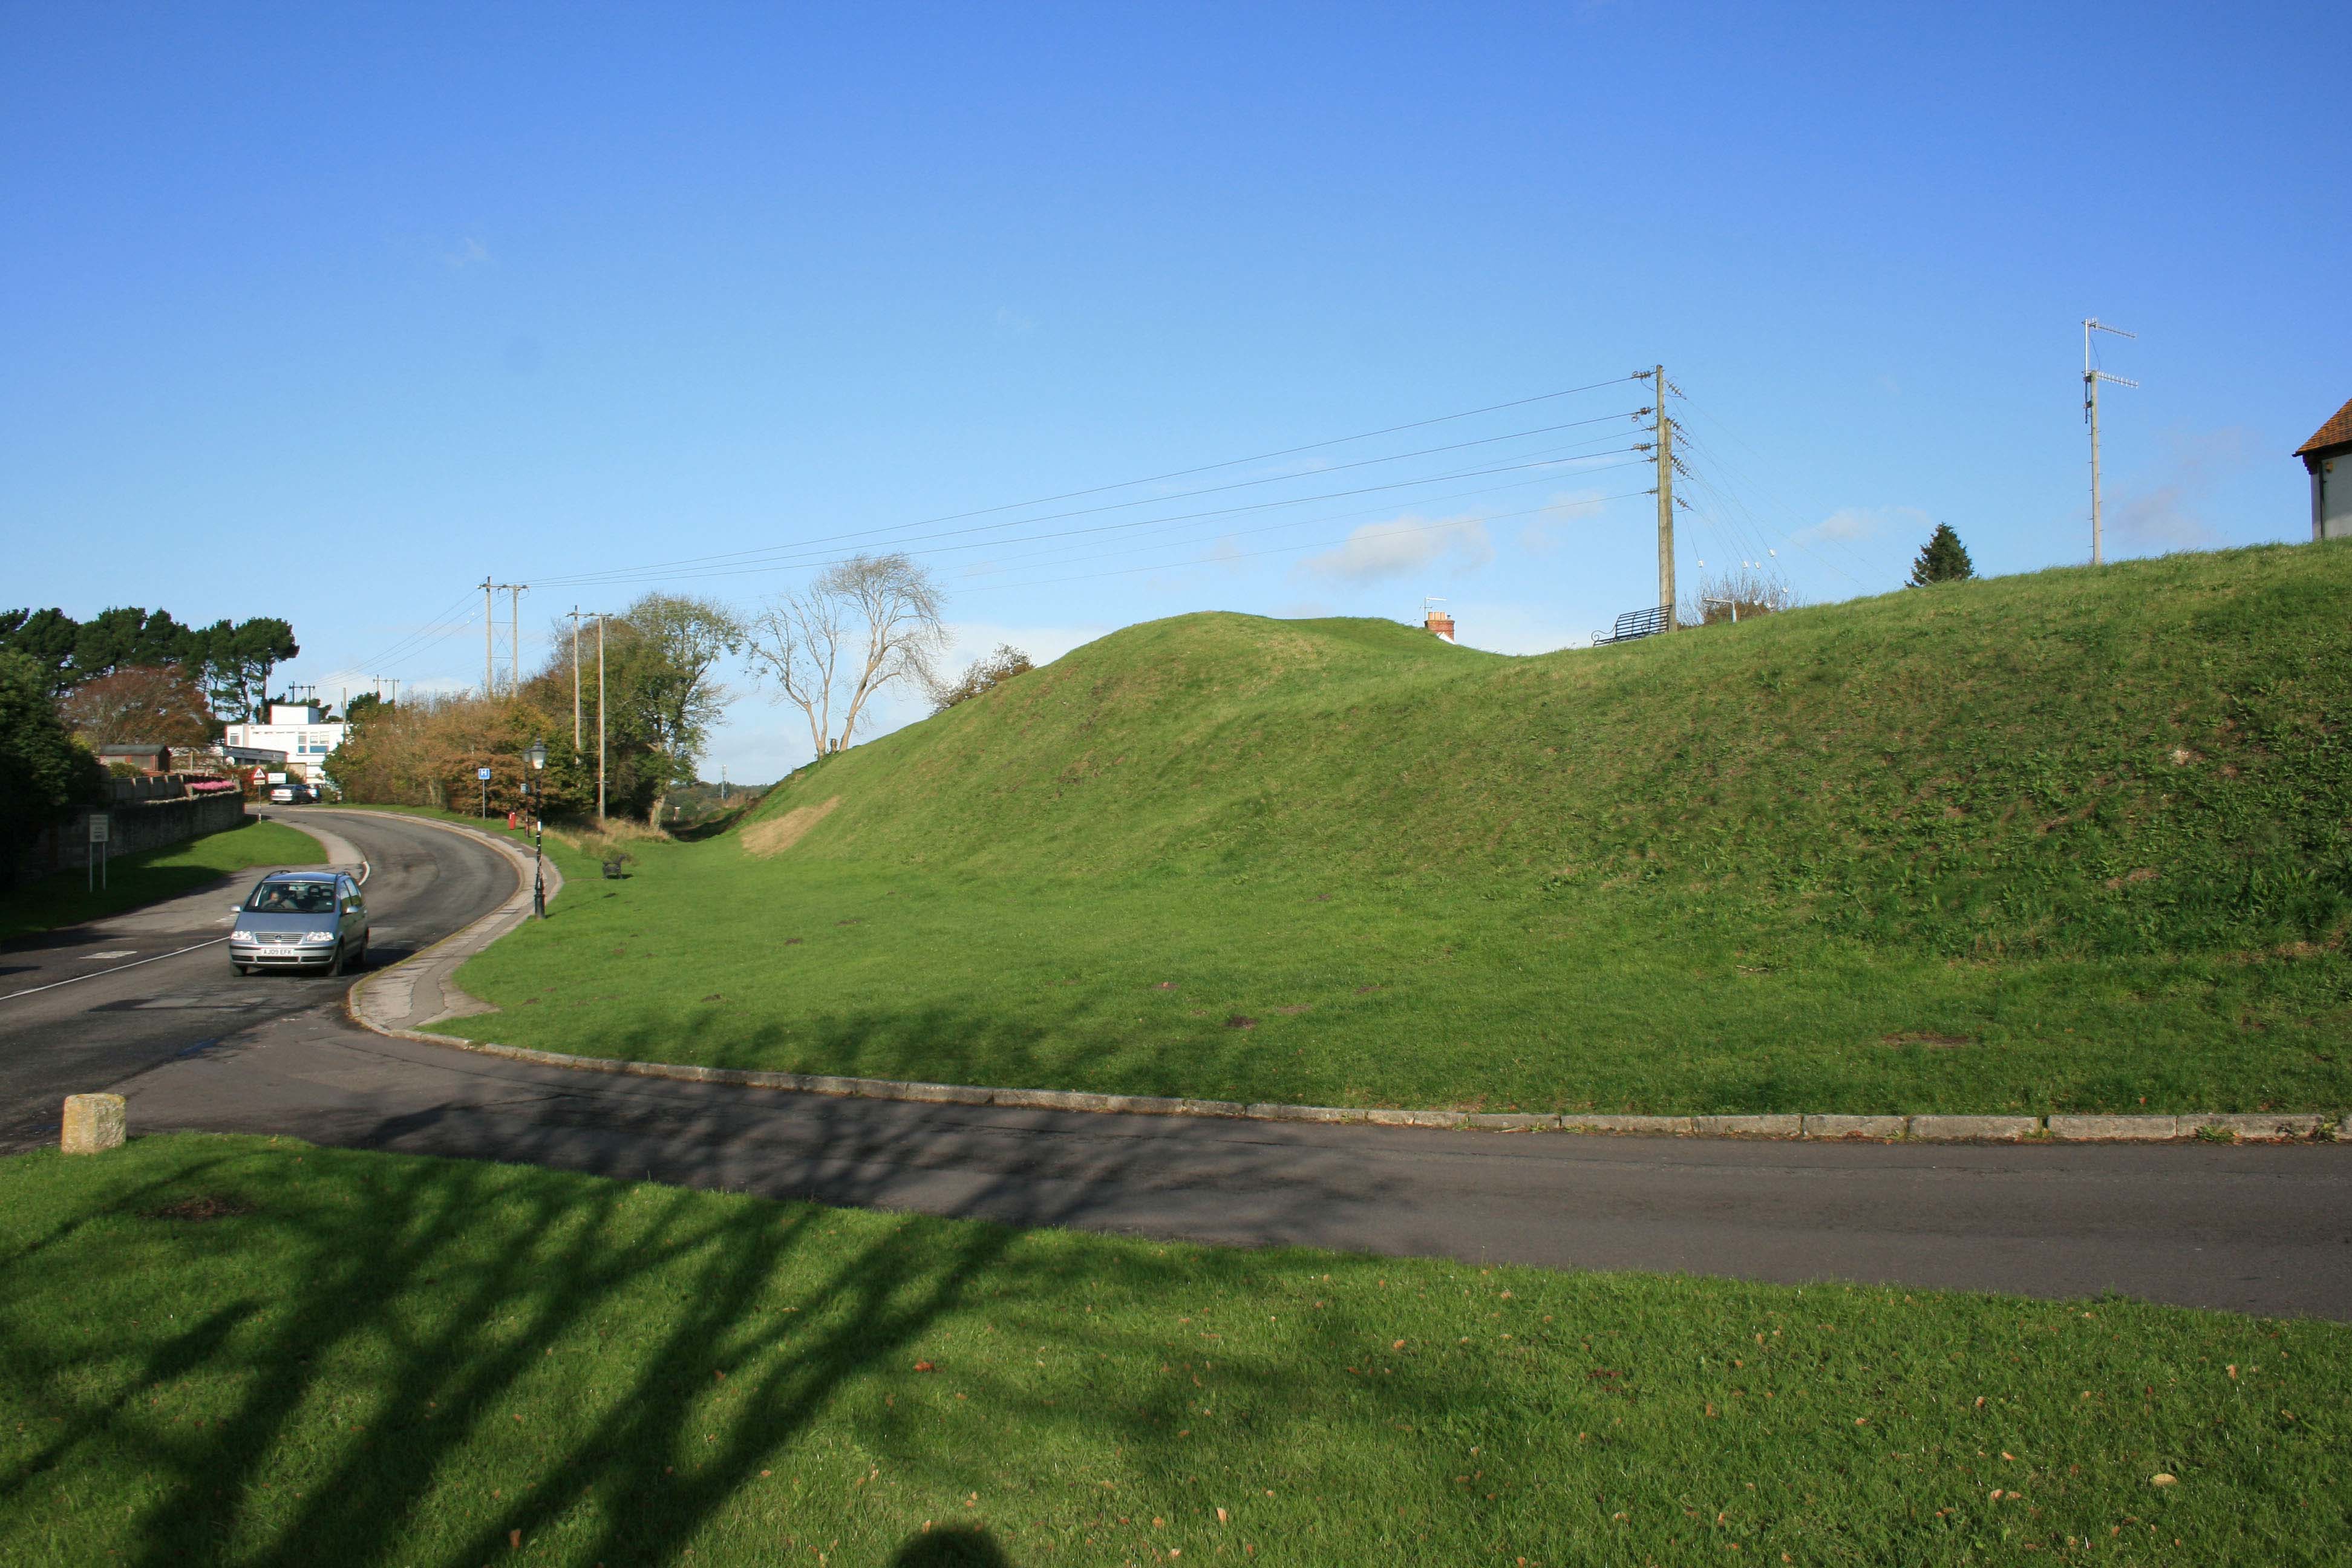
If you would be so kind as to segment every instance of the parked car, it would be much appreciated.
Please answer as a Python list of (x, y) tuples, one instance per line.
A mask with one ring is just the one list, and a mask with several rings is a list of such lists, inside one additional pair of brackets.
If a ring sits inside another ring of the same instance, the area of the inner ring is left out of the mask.
[(313, 804), (319, 799), (314, 790), (302, 784), (289, 783), (271, 786), (268, 797), (272, 804)]
[(241, 975), (265, 969), (318, 970), (333, 976), (364, 965), (370, 930), (362, 889), (356, 879), (342, 872), (299, 871), (271, 874), (261, 880), (244, 902), (232, 907), (236, 916), (229, 941), (231, 963)]

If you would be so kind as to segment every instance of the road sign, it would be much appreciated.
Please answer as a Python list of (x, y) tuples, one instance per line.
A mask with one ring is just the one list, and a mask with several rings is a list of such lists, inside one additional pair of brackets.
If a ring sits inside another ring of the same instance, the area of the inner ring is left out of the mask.
[(492, 770), (488, 767), (485, 766), (478, 768), (477, 774), (478, 781), (487, 783), (492, 777)]
[(89, 842), (94, 845), (110, 843), (110, 814), (103, 812), (92, 812), (88, 818)]

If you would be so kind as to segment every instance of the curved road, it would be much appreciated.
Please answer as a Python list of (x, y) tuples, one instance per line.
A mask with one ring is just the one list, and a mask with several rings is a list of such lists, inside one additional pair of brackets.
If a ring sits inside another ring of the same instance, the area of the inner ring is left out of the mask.
[[(274, 1132), (348, 1146), (507, 1160), (733, 1191), (1236, 1245), (1300, 1244), (1565, 1268), (1645, 1268), (1801, 1282), (1833, 1279), (2073, 1297), (2111, 1289), (2156, 1300), (2255, 1312), (2352, 1319), (2352, 1146), (1893, 1146), (1502, 1134), (1058, 1113), (799, 1096), (538, 1068), (373, 1036), (344, 1019), (341, 981), (235, 976), (216, 942), (237, 885), (0, 952), (0, 1150), (48, 1142), (64, 1092), (111, 1089), (129, 1097), (133, 1128)], [(467, 838), (393, 816), (278, 811), (283, 820), (339, 832), (368, 858), (375, 962), (393, 961), (488, 911), (514, 890), (507, 863)]]

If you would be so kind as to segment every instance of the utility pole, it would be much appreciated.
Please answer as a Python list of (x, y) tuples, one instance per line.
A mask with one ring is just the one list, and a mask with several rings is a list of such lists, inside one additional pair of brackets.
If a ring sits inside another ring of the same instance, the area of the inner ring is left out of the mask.
[(528, 585), (519, 584), (504, 585), (510, 594), (510, 670), (509, 691), (519, 692), (520, 684), (520, 594), (528, 590)]
[(597, 811), (600, 823), (605, 819), (606, 808), (605, 621), (604, 614), (598, 611), (597, 674), (599, 750), (597, 772)]
[(1659, 601), (1664, 612), (1664, 626), (1668, 632), (1676, 629), (1674, 521), (1672, 421), (1666, 411), (1667, 382), (1661, 364), (1654, 367), (1654, 451), (1656, 466)]
[(483, 694), (486, 700), (494, 696), (493, 637), (494, 634), (494, 584), (488, 575), (481, 586), (485, 595), (485, 677)]
[(576, 757), (582, 744), (582, 703), (579, 624), (582, 613), (576, 605), (570, 615), (572, 622), (572, 659), (574, 692), (574, 749)]
[(2097, 390), (2102, 381), (2137, 389), (2138, 382), (2107, 374), (2095, 365), (2091, 333), (2100, 331), (2136, 341), (2136, 334), (2104, 324), (2095, 318), (2084, 320), (2084, 362), (2085, 416), (2089, 426), (2091, 459), (2091, 520), (2092, 536), (2091, 563), (2095, 566), (2103, 563), (2103, 542), (2100, 470), (2100, 435)]

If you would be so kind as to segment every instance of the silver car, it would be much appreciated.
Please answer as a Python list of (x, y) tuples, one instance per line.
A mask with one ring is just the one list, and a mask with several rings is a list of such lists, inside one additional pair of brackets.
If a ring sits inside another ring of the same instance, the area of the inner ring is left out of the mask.
[(357, 879), (342, 872), (282, 872), (262, 879), (247, 900), (234, 908), (236, 916), (229, 942), (231, 962), (240, 974), (278, 968), (322, 972), (332, 976), (364, 964), (370, 929), (362, 891)]

